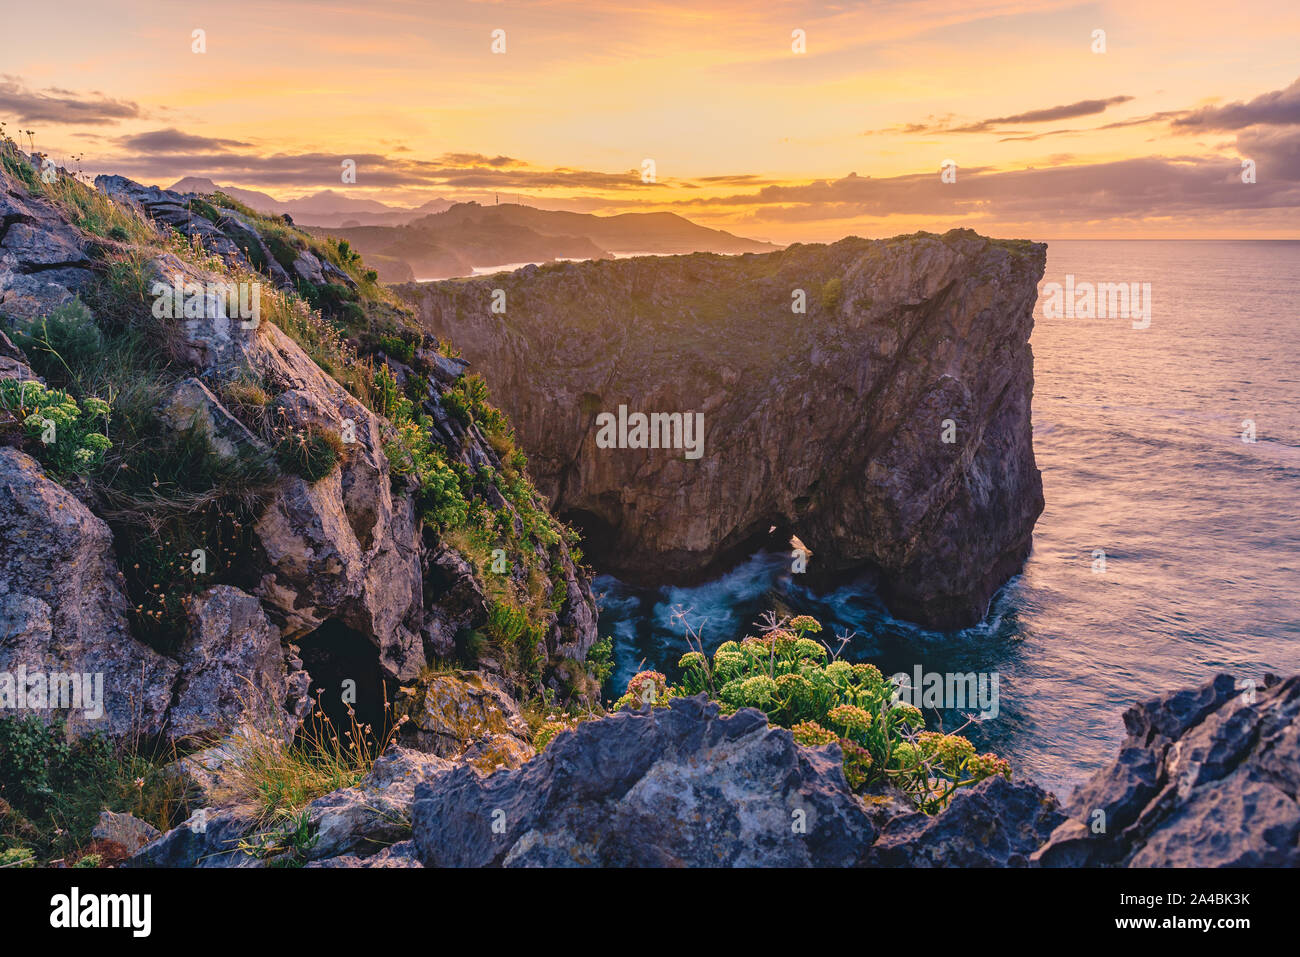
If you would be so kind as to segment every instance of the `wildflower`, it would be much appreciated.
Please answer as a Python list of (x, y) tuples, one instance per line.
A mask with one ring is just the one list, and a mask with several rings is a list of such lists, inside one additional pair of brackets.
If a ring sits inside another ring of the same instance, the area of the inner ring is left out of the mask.
[(797, 656), (817, 662), (825, 661), (826, 649), (816, 641), (805, 638), (800, 638), (795, 641), (794, 651)]
[(835, 707), (828, 713), (828, 718), (835, 724), (845, 728), (849, 737), (865, 733), (870, 729), (872, 722), (872, 717), (871, 713), (857, 706), (848, 704)]
[(790, 728), (796, 743), (811, 747), (823, 746), (838, 741), (838, 735), (813, 721), (802, 721)]
[(898, 703), (892, 707), (890, 714), (897, 723), (915, 728), (923, 726), (924, 718), (920, 710), (912, 705), (904, 703)]
[(706, 663), (706, 659), (701, 653), (692, 651), (684, 655), (679, 659), (678, 666), (684, 670), (695, 667), (705, 668)]
[(818, 633), (822, 631), (822, 627), (816, 619), (807, 615), (798, 615), (789, 622), (789, 626), (795, 633), (801, 637), (806, 633)]

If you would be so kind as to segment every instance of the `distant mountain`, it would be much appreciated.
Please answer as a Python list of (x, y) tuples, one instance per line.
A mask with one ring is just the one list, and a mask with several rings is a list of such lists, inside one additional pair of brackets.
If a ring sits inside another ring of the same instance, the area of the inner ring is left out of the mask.
[(219, 186), (210, 179), (192, 176), (183, 178), (168, 188), (175, 192), (205, 194), (220, 191), (260, 212), (278, 214), (284, 211), (281, 207), (285, 205), (267, 194), (261, 192), (226, 186)]
[(508, 224), (528, 228), (547, 235), (585, 237), (612, 254), (644, 253), (653, 254), (683, 254), (697, 252), (713, 252), (730, 254), (771, 252), (781, 247), (774, 244), (738, 237), (730, 233), (701, 226), (673, 213), (628, 213), (609, 216), (550, 210), (516, 204), (485, 206), (473, 202), (454, 205), (440, 216), (414, 220), (409, 224), (409, 228), (446, 228), (446, 224)]
[(471, 275), (477, 269), (559, 259), (590, 259), (632, 254), (726, 253), (767, 252), (780, 248), (698, 225), (672, 213), (629, 213), (609, 217), (542, 209), (515, 204), (485, 206), (472, 202), (456, 204), (444, 211), (397, 226), (363, 226), (309, 230), (318, 234), (325, 232), (346, 239), (378, 268), (384, 281), (402, 281), (407, 272), (396, 264), (407, 264), (418, 279), (437, 279)]
[(302, 225), (335, 226), (399, 225), (426, 215), (443, 212), (456, 204), (454, 200), (438, 198), (414, 208), (395, 207), (375, 200), (349, 197), (335, 190), (323, 190), (308, 196), (282, 202), (262, 192), (215, 184), (211, 179), (200, 177), (185, 177), (168, 188), (176, 192), (203, 194), (220, 191), (262, 213), (275, 215), (288, 213), (295, 222)]

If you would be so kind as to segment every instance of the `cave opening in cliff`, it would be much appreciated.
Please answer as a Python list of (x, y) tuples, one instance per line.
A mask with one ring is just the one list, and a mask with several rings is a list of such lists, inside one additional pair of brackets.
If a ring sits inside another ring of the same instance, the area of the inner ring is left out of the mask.
[(581, 509), (574, 509), (561, 512), (560, 519), (573, 527), (580, 533), (585, 554), (598, 560), (612, 551), (617, 538), (616, 531), (613, 525), (595, 513)]
[(386, 707), (396, 689), (385, 677), (378, 663), (378, 650), (364, 635), (335, 619), (330, 619), (299, 641), (300, 655), (311, 680), (311, 693), (321, 711), (340, 735), (352, 728), (349, 706), (354, 710), (357, 724), (372, 726), (372, 738), (379, 738), (387, 731), (391, 714)]

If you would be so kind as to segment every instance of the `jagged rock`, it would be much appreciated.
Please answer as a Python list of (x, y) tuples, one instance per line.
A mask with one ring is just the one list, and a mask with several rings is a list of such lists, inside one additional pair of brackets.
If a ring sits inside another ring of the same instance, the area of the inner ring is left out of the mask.
[(454, 549), (430, 542), (423, 552), (423, 581), (425, 613), (421, 629), (427, 653), (432, 657), (450, 657), (454, 654), (457, 635), (481, 626), (487, 621), (486, 597), (471, 565)]
[(34, 380), (44, 384), (44, 380), (35, 374), (28, 364), (26, 355), (17, 347), (13, 343), (4, 332), (0, 330), (0, 379), (13, 379), (21, 382)]
[(174, 703), (168, 713), (169, 734), (176, 741), (212, 741), (244, 723), (290, 740), (300, 724), (283, 707), (289, 692), (289, 680), (279, 632), (268, 620), (257, 599), (232, 586), (218, 585), (185, 600), (189, 631), (177, 654), (181, 669)]
[(1300, 674), (1281, 682), (1269, 675), (1262, 689), (1239, 687), (1230, 675), (1221, 674), (1199, 689), (1175, 692), (1131, 708), (1123, 715), (1128, 735), (1115, 762), (1082, 786), (1066, 805), (1070, 817), (1033, 856), (1043, 866), (1125, 865), (1138, 867), (1297, 866), (1300, 857)]
[[(1023, 563), (1043, 498), (1031, 442), (1032, 356), (1028, 342), (1046, 246), (988, 240), (966, 229), (873, 241), (850, 238), (831, 245), (800, 245), (765, 255), (646, 258), (561, 264), (483, 278), (395, 287), (416, 306), (427, 331), (453, 341), (484, 376), (527, 447), (534, 477), (556, 512), (585, 528), (585, 549), (603, 568), (629, 579), (661, 581), (699, 573), (751, 547), (775, 524), (785, 539), (794, 531), (818, 555), (816, 572), (868, 565), (880, 571), (883, 596), (896, 614), (942, 629), (968, 625), (983, 617), (991, 596)], [(705, 425), (703, 455), (688, 461), (682, 449), (598, 449), (595, 416), (621, 406), (632, 412), (703, 412)], [(506, 293), (508, 323), (490, 309), (494, 288)], [(794, 290), (807, 294), (807, 315), (791, 313)], [(942, 439), (949, 418), (955, 430), (951, 444)]]
[[(173, 228), (185, 235), (199, 237), (207, 248), (226, 260), (247, 266), (249, 263), (237, 238), (247, 239), (246, 235), (238, 232), (234, 238), (221, 225), (192, 210), (184, 196), (158, 187), (146, 187), (120, 175), (100, 175), (93, 181), (97, 189), (117, 201), (133, 207), (162, 225)], [(233, 220), (227, 220), (225, 224), (229, 227)]]
[(126, 856), (134, 853), (147, 844), (162, 835), (156, 827), (129, 814), (112, 812), (106, 810), (101, 812), (97, 823), (91, 832), (91, 838), (114, 846), (121, 856)]
[(321, 261), (309, 251), (304, 250), (299, 252), (297, 257), (293, 263), (293, 269), (297, 276), (316, 285), (323, 285), (328, 281), (323, 273)]
[(850, 865), (860, 862), (876, 831), (844, 781), (838, 746), (810, 750), (796, 745), (787, 730), (769, 727), (764, 714), (748, 708), (726, 718), (702, 696), (674, 700), (670, 708), (628, 713), (585, 723), (558, 736), (543, 753), (522, 768), (485, 776), (464, 764), (433, 775), (417, 787), (413, 818), (415, 843), (424, 866), (745, 866)]
[[(20, 319), (30, 319), (45, 315), (74, 298), (75, 293), (91, 278), (89, 244), (83, 234), (54, 205), (30, 195), (18, 180), (0, 171), (0, 315)], [(41, 166), (38, 157), (26, 157), (38, 172)]]
[(231, 788), (231, 774), (237, 767), (237, 762), (243, 743), (243, 738), (252, 731), (246, 726), (239, 726), (218, 742), (207, 748), (193, 752), (172, 762), (165, 770), (182, 784), (186, 791), (193, 796), (198, 806), (213, 807), (228, 803), (224, 798)]
[(250, 810), (240, 808), (215, 809), (201, 808), (182, 824), (141, 848), (123, 863), (122, 867), (247, 868), (265, 867), (266, 861), (247, 851), (243, 845), (250, 840), (255, 822)]
[(260, 440), (230, 412), (201, 380), (192, 377), (180, 381), (162, 405), (161, 418), (174, 429), (181, 431), (196, 427), (202, 429), (214, 454), (227, 462), (248, 461), (256, 457), (267, 458), (268, 449), (264, 443)]
[(867, 862), (873, 866), (902, 867), (1028, 867), (1029, 857), (1064, 819), (1054, 796), (1030, 782), (1011, 782), (998, 775), (957, 793), (943, 812), (932, 816), (917, 811), (890, 818), (884, 825)]
[(413, 689), (404, 689), (395, 710), (398, 719), (407, 718), (401, 729), (402, 739), (422, 751), (448, 758), (459, 756), (473, 745), (478, 745), (470, 757), (485, 770), (500, 764), (516, 767), (532, 757), (533, 750), (528, 742), (528, 729), (515, 702), (492, 675), (481, 672), (459, 672), (430, 676)]
[[(375, 645), (382, 670), (393, 679), (410, 680), (424, 664), (418, 524), (410, 498), (393, 496), (387, 460), (382, 449), (382, 421), (324, 372), (273, 323), (261, 321), (254, 326), (227, 317), (221, 300), (212, 298), (202, 317), (185, 319), (183, 356), (209, 379), (227, 379), (254, 371), (275, 397), (275, 418), (281, 430), (324, 430), (349, 439), (337, 468), (315, 482), (285, 473), (254, 528), (266, 565), (257, 593), (288, 640), (306, 636), (328, 620), (337, 619)], [(154, 262), (154, 274), (170, 285), (172, 275), (202, 286), (221, 281), (168, 254)], [(196, 403), (214, 409), (206, 395)], [(217, 433), (238, 434), (234, 427)]]
[(450, 768), (450, 763), (436, 756), (393, 745), (376, 760), (371, 772), (356, 786), (333, 792), (310, 803), (305, 811), (316, 834), (309, 855), (314, 861), (346, 855), (364, 857), (410, 837), (410, 817), (415, 787), (430, 774)]
[(91, 277), (91, 272), (74, 269), (44, 271), (30, 275), (7, 271), (0, 256), (0, 316), (6, 316), (21, 320), (31, 320), (45, 316), (74, 300), (77, 293)]
[[(427, 610), (422, 578), (423, 528), (410, 490), (394, 489), (382, 439), (387, 424), (332, 379), (274, 322), (228, 315), (225, 294), (232, 276), (155, 250), (146, 278), (171, 291), (179, 279), (188, 301), (195, 284), (202, 290), (197, 309), (172, 313), (178, 335), (160, 335), (159, 345), (196, 372), (178, 386), (160, 411), (178, 429), (201, 421), (218, 455), (270, 459), (264, 453), (275, 442), (262, 431), (334, 433), (344, 442), (338, 466), (316, 482), (269, 468), (274, 484), (266, 493), (244, 569), (258, 584), (252, 589), (286, 642), (298, 641), (306, 659), (345, 657), (343, 678), (357, 676), (375, 686), (372, 663), (380, 679), (391, 683), (414, 680), (426, 662), (424, 630)], [(30, 192), (17, 178), (0, 169), (0, 188), (5, 206), (0, 242), (0, 313), (18, 316), (40, 314), (71, 298), (77, 284), (90, 276), (81, 261), (55, 262), (54, 247), (79, 250), (88, 262), (100, 255), (97, 247), (120, 245), (82, 233), (57, 204)], [(267, 244), (283, 259), (287, 244), (261, 238), (259, 224), (243, 214), (117, 177), (102, 177), (97, 184), (104, 194), (163, 226), (195, 236), (209, 251), (260, 269), (278, 286), (293, 288), (301, 277), (289, 275)], [(594, 604), (585, 572), (572, 568), (565, 543), (552, 549), (566, 567), (555, 569), (554, 582), (565, 578), (566, 602), (541, 601), (547, 610), (547, 651), (562, 647), (579, 658), (595, 639)], [(442, 404), (440, 389), (432, 388), (422, 406), (435, 408), (434, 420), (448, 425), (448, 456), (471, 467), (502, 465), (477, 429), (458, 427)], [(273, 399), (270, 424), (242, 422), (216, 398), (226, 380), (255, 380)], [(311, 278), (354, 289), (357, 283), (327, 259), (310, 253), (302, 261)], [(429, 645), (444, 650), (456, 637), (449, 612)], [(295, 672), (295, 701), (304, 701), (305, 671)], [(39, 227), (44, 245), (36, 246), (27, 232), (14, 226)], [(454, 378), (464, 361), (448, 360), (438, 366)], [(373, 661), (354, 646), (355, 635), (375, 649)], [(6, 355), (4, 368), (18, 373), (17, 358)], [(307, 313), (308, 305), (295, 297), (288, 306)], [(543, 576), (551, 572), (552, 556), (542, 556)], [(505, 505), (494, 489), (493, 507)], [(295, 239), (293, 256), (306, 251)], [(582, 610), (568, 607), (575, 600), (586, 603)]]
[(347, 855), (310, 862), (304, 866), (308, 868), (422, 868), (413, 841), (407, 840), (390, 846), (369, 857), (362, 857)]
[[(100, 730), (116, 738), (130, 734), (152, 735), (160, 733), (179, 667), (132, 637), (129, 629), (124, 584), (114, 562), (110, 528), (67, 490), (47, 477), (34, 459), (12, 448), (0, 448), (0, 673), (35, 672), (102, 676), (102, 717), (90, 718), (83, 708), (63, 710), (32, 706), (31, 711), (46, 720), (65, 718), (69, 733), (80, 734)], [(0, 697), (6, 686), (0, 677)]]
[[(307, 861), (378, 857), (373, 863), (327, 863), (321, 866), (417, 866), (403, 859), (410, 853), (396, 846), (383, 857), (384, 849), (409, 839), (411, 806), (416, 785), (429, 774), (448, 769), (449, 763), (435, 756), (393, 745), (376, 760), (370, 772), (354, 787), (341, 789), (310, 802), (303, 811), (312, 839), (300, 852)], [(180, 825), (138, 850), (127, 862), (127, 866), (166, 867), (260, 867), (280, 856), (280, 852), (262, 853), (254, 849), (275, 848), (284, 825), (259, 825), (250, 809), (235, 805), (202, 809)], [(237, 752), (229, 759), (238, 760)]]

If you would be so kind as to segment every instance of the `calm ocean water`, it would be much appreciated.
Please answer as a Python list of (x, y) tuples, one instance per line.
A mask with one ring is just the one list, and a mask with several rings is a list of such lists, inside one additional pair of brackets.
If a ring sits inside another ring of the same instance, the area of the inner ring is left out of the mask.
[[(1246, 679), (1300, 670), (1300, 242), (1112, 242), (1050, 241), (1045, 282), (1086, 281), (1151, 283), (1151, 327), (1135, 331), (1127, 319), (1043, 319), (1040, 302), (1032, 344), (1035, 353), (1034, 442), (1047, 500), (1027, 566), (998, 596), (985, 623), (958, 633), (938, 635), (893, 619), (865, 585), (813, 594), (788, 573), (787, 555), (762, 553), (718, 579), (695, 587), (635, 590), (605, 575), (595, 585), (602, 597), (601, 633), (615, 635), (618, 692), (641, 665), (670, 672), (686, 647), (672, 609), (687, 608), (709, 647), (740, 635), (766, 609), (815, 614), (826, 624), (857, 631), (848, 656), (878, 664), (886, 674), (911, 670), (997, 672), (1001, 713), (964, 733), (1012, 761), (1014, 768), (1063, 795), (1112, 758), (1123, 735), (1121, 711), (1134, 701), (1201, 682), (1219, 670)], [(1242, 442), (1243, 421), (1254, 420), (1257, 441)], [(1105, 574), (1094, 573), (1095, 549), (1106, 551)], [(951, 712), (942, 717), (950, 729), (961, 720)]]

